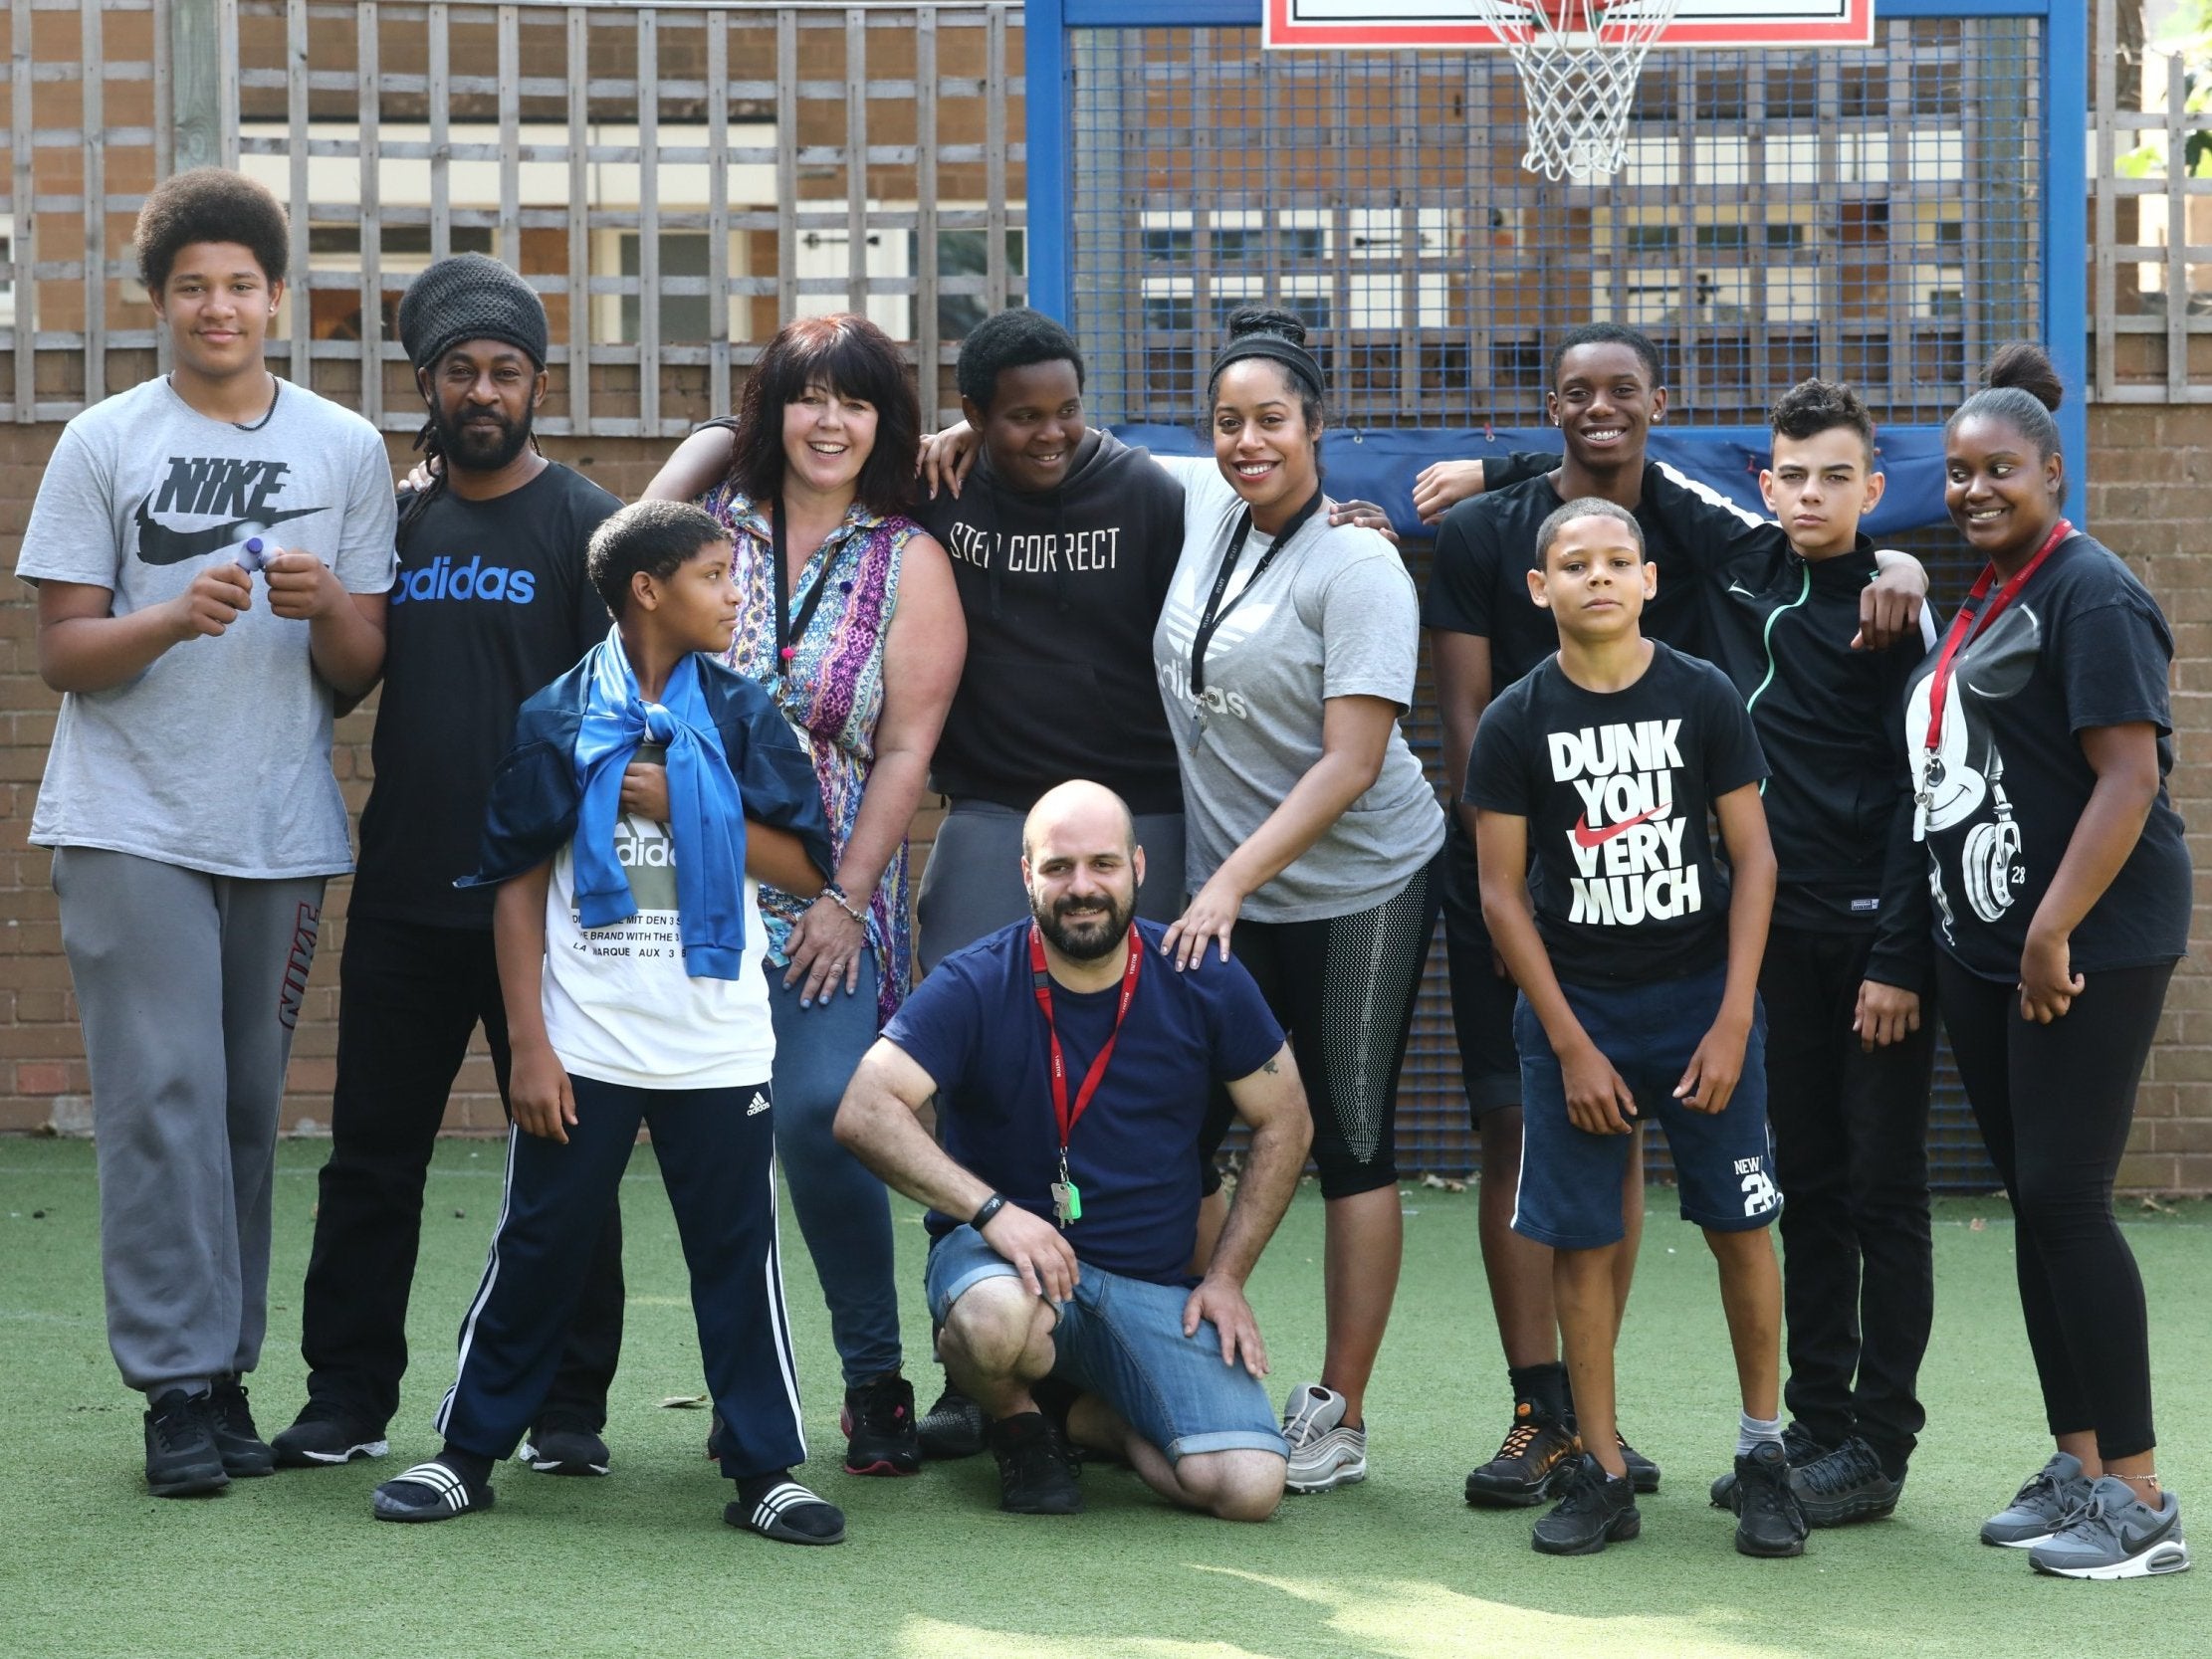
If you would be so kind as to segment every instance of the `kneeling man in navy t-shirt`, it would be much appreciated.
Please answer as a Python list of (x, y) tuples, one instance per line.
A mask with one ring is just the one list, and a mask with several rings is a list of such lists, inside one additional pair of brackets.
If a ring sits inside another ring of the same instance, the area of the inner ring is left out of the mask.
[[(837, 1138), (891, 1185), (931, 1206), (927, 1293), (951, 1378), (986, 1408), (1006, 1512), (1057, 1515), (1081, 1510), (1065, 1440), (1124, 1457), (1153, 1488), (1176, 1503), (1228, 1520), (1265, 1520), (1282, 1495), (1287, 1455), (1263, 1383), (1266, 1353), (1242, 1287), (1294, 1191), (1312, 1133), (1303, 1091), (1282, 1032), (1245, 969), (1224, 953), (1178, 974), (1159, 955), (1160, 928), (1132, 920), (1145, 865), (1126, 803), (1101, 785), (1074, 781), (1043, 795), (1024, 824), (1022, 870), (1033, 921), (1002, 929), (941, 962), (895, 1016), (854, 1075), (836, 1119)], [(1214, 1083), (1224, 1083), (1252, 1138), (1245, 1174), (1205, 1278), (1190, 1279), (1201, 1193), (1197, 1144)], [(933, 1141), (915, 1116), (935, 1098), (940, 1141)], [(1037, 1393), (1067, 1405), (1056, 1421), (1040, 1410)]]

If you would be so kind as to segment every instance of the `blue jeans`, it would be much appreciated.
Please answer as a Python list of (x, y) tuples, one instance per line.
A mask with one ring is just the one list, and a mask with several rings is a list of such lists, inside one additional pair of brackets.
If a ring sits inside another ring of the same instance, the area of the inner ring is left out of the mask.
[(803, 977), (787, 989), (781, 984), (786, 968), (766, 964), (776, 1049), (773, 1074), (775, 1152), (785, 1174), (797, 1220), (819, 1277), (846, 1387), (902, 1365), (890, 1207), (886, 1187), (836, 1141), (831, 1130), (841, 1097), (861, 1057), (876, 1039), (877, 975), (873, 953), (863, 950), (857, 992), (848, 996), (839, 984), (809, 1009), (800, 1006)]
[[(1100, 1397), (1147, 1442), (1175, 1462), (1188, 1455), (1248, 1449), (1288, 1456), (1266, 1389), (1241, 1364), (1223, 1365), (1215, 1325), (1202, 1321), (1196, 1334), (1185, 1338), (1182, 1324), (1189, 1290), (1113, 1274), (1085, 1263), (1070, 1300), (1056, 1306), (1054, 1375)], [(988, 1277), (1017, 1277), (1016, 1270), (971, 1226), (961, 1225), (933, 1243), (926, 1270), (927, 1295), (933, 1319), (942, 1325), (961, 1295)]]

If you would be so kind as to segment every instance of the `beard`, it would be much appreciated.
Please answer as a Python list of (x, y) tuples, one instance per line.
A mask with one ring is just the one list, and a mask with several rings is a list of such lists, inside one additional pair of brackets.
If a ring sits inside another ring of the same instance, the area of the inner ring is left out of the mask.
[(1094, 962), (1122, 946), (1134, 915), (1134, 895), (1125, 905), (1110, 896), (1088, 901), (1064, 899), (1048, 910), (1040, 908), (1032, 901), (1032, 915), (1042, 935), (1063, 955), (1075, 961)]
[[(520, 422), (511, 422), (497, 411), (476, 411), (465, 415), (457, 426), (443, 407), (434, 407), (430, 417), (442, 450), (449, 463), (464, 470), (495, 473), (513, 462), (531, 440), (532, 417), (528, 412)], [(484, 419), (497, 424), (491, 427), (473, 424)]]

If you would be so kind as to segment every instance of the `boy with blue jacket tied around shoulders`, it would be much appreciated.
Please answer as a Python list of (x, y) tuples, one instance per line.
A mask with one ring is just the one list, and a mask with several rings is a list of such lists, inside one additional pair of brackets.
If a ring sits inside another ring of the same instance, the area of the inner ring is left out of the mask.
[(457, 1377), (436, 1417), (444, 1449), (376, 1489), (374, 1515), (397, 1522), (439, 1521), (492, 1506), (491, 1463), (514, 1452), (549, 1389), (599, 1218), (610, 1203), (642, 1123), (650, 1127), (687, 1260), (706, 1375), (722, 1423), (714, 1449), (739, 1491), (727, 1522), (784, 1543), (836, 1544), (845, 1536), (842, 1513), (787, 1477), (805, 1454), (779, 1271), (770, 1078), (774, 1052), (756, 883), (803, 895), (819, 890), (831, 860), (818, 792), (805, 754), (764, 692), (719, 664), (739, 618), (728, 537), (712, 518), (690, 506), (648, 501), (614, 514), (590, 539), (587, 568), (616, 625), (570, 672), (526, 702), (492, 787), (480, 871), (462, 885), (496, 885), (495, 945), (514, 1054), (507, 1190), (483, 1282), (462, 1323)]

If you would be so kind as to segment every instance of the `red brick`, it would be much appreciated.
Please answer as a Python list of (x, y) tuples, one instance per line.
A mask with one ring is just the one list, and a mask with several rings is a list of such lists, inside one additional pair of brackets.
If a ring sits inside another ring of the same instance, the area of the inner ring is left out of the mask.
[(66, 1065), (50, 1062), (23, 1062), (15, 1067), (15, 1089), (18, 1094), (28, 1096), (53, 1096), (67, 1093), (69, 1086), (69, 1070)]

